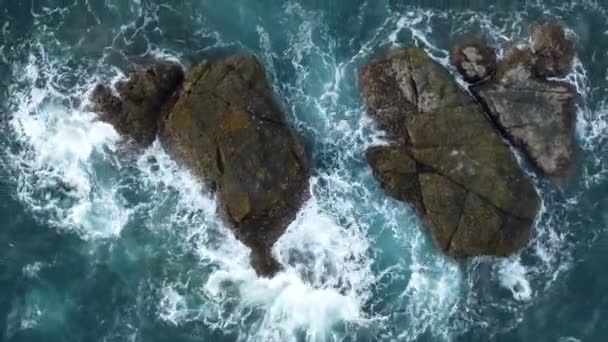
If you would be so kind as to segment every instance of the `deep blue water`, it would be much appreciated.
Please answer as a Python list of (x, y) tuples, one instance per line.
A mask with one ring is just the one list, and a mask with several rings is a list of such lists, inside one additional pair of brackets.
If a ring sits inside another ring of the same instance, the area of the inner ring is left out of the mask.
[[(608, 1), (414, 1), (150, 0), (0, 0), (0, 289), (0, 338), (4, 341), (576, 341), (604, 341), (608, 335), (608, 276), (604, 275), (608, 235)], [(437, 60), (447, 65), (446, 50), (457, 36), (480, 33), (496, 44), (525, 40), (529, 25), (544, 16), (562, 19), (578, 43), (576, 70), (567, 79), (576, 84), (580, 97), (577, 125), (577, 157), (572, 178), (558, 184), (531, 174), (544, 201), (528, 248), (508, 259), (477, 258), (458, 265), (437, 253), (409, 207), (384, 195), (364, 161), (364, 150), (379, 139), (365, 115), (357, 84), (356, 70), (376, 55), (396, 47), (416, 44), (425, 47)], [(136, 65), (158, 57), (176, 60), (188, 67), (202, 59), (237, 52), (255, 53), (265, 66), (270, 81), (284, 103), (288, 119), (305, 144), (312, 163), (312, 197), (273, 251), (287, 269), (272, 280), (257, 278), (249, 265), (247, 251), (216, 218), (214, 198), (183, 169), (172, 162), (157, 143), (139, 157), (122, 153), (116, 133), (85, 110), (87, 94), (96, 82), (112, 82)]]

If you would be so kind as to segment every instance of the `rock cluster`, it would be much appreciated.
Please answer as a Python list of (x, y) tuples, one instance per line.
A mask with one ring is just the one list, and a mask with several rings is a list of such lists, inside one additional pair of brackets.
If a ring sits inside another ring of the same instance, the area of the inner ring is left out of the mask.
[[(531, 48), (512, 48), (499, 64), (494, 49), (481, 40), (464, 40), (452, 48), (451, 60), (467, 82), (474, 97), (462, 90), (448, 72), (419, 48), (398, 49), (364, 66), (360, 72), (360, 87), (369, 113), (390, 141), (389, 145), (369, 147), (366, 156), (376, 178), (389, 195), (412, 205), (428, 227), (437, 246), (448, 255), (459, 257), (482, 255), (506, 256), (527, 244), (540, 201), (537, 191), (523, 172), (505, 138), (522, 151), (539, 170), (550, 176), (566, 176), (572, 160), (576, 92), (571, 85), (546, 77), (563, 77), (571, 70), (575, 46), (558, 23), (546, 22), (532, 28)], [(286, 122), (285, 116), (266, 79), (262, 66), (253, 56), (236, 55), (197, 65), (185, 74), (178, 64), (158, 62), (131, 73), (127, 79), (118, 83), (115, 90), (103, 85), (96, 86), (92, 94), (92, 102), (101, 119), (111, 124), (138, 148), (147, 148), (158, 136), (168, 153), (216, 191), (221, 212), (238, 239), (252, 249), (252, 265), (259, 275), (271, 276), (281, 268), (272, 256), (271, 249), (309, 195), (309, 169), (304, 150)]]
[(361, 90), (367, 104), (367, 110), (391, 137), (392, 145), (371, 147), (366, 154), (375, 176), (390, 195), (411, 204), (427, 224), (437, 246), (450, 255), (460, 257), (479, 255), (507, 255), (527, 243), (531, 227), (539, 205), (539, 198), (534, 187), (522, 172), (515, 157), (488, 120), (474, 99), (461, 90), (448, 72), (419, 48), (406, 48), (394, 52), (364, 67), (360, 75)]
[(287, 124), (284, 114), (267, 81), (261, 65), (253, 56), (230, 56), (214, 62), (203, 62), (184, 76), (181, 68), (175, 64), (160, 62), (136, 71), (117, 85), (118, 95), (113, 94), (110, 88), (99, 84), (93, 92), (92, 99), (101, 119), (110, 123), (139, 147), (147, 147), (159, 135), (164, 147), (174, 158), (188, 167), (193, 173), (217, 191), (222, 213), (238, 238), (252, 250), (252, 264), (257, 273), (269, 277), (279, 270), (279, 265), (271, 254), (271, 247), (282, 234), (308, 195), (309, 170), (304, 150)]

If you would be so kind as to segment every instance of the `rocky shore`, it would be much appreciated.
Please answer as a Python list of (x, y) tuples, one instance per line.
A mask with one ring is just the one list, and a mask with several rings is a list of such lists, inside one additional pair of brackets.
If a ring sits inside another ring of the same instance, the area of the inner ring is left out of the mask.
[[(359, 76), (360, 87), (368, 113), (387, 137), (389, 144), (369, 147), (365, 156), (375, 177), (389, 195), (412, 206), (427, 226), (436, 245), (449, 256), (460, 257), (483, 255), (506, 256), (527, 245), (540, 202), (537, 191), (518, 163), (512, 147), (519, 149), (541, 174), (553, 177), (566, 176), (572, 163), (576, 92), (568, 83), (552, 78), (563, 77), (571, 70), (574, 57), (574, 45), (557, 22), (544, 22), (532, 28), (530, 46), (510, 48), (500, 61), (494, 49), (481, 39), (465, 39), (454, 45), (450, 59), (469, 87), (469, 92), (461, 88), (450, 73), (420, 48), (412, 47), (398, 49), (378, 58), (361, 68)], [(235, 55), (201, 63), (186, 72), (177, 63), (157, 62), (135, 71), (114, 87), (98, 85), (92, 93), (92, 101), (100, 119), (111, 124), (137, 149), (148, 147), (158, 136), (169, 154), (217, 193), (221, 214), (238, 239), (252, 249), (252, 264), (258, 275), (271, 276), (280, 270), (280, 264), (272, 257), (271, 248), (283, 233), (309, 195), (308, 185), (310, 173), (305, 151), (287, 123), (279, 101), (269, 86), (262, 66), (254, 56)]]

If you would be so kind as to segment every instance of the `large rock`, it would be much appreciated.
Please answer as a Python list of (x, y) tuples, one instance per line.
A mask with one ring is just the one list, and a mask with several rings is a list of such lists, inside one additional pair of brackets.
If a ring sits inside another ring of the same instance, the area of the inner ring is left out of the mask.
[(184, 77), (183, 71), (179, 65), (167, 62), (158, 62), (137, 70), (130, 74), (127, 79), (119, 82), (116, 86), (117, 94), (113, 93), (112, 89), (104, 85), (97, 85), (91, 96), (95, 111), (100, 112), (100, 119), (113, 125), (119, 133), (128, 137), (139, 147), (147, 147), (155, 140), (158, 130), (158, 123), (166, 103), (180, 86)]
[(223, 210), (238, 239), (252, 249), (252, 263), (259, 275), (271, 275), (279, 269), (278, 264), (271, 256), (271, 247), (293, 219), (302, 202), (308, 195), (309, 170), (303, 149), (291, 131), (267, 81), (262, 67), (253, 56), (234, 56), (214, 63), (204, 63), (196, 67), (188, 74), (184, 83), (182, 95), (163, 122), (161, 140), (172, 155), (185, 164), (198, 176), (216, 187)]
[(496, 52), (484, 40), (470, 38), (458, 42), (451, 50), (451, 54), (450, 58), (452, 63), (462, 75), (464, 80), (471, 83), (475, 83), (483, 80), (489, 77), (496, 71), (497, 63)]
[(571, 71), (575, 53), (575, 45), (573, 41), (568, 39), (561, 24), (554, 21), (547, 21), (536, 25), (532, 27), (531, 38), (532, 47), (535, 57), (535, 73), (540, 77), (562, 77), (566, 75)]
[(507, 55), (493, 79), (487, 82), (472, 86), (471, 90), (483, 104), (487, 111), (498, 126), (515, 146), (521, 149), (532, 163), (545, 174), (551, 176), (567, 176), (573, 156), (573, 141), (576, 111), (576, 89), (568, 83), (541, 79), (535, 73), (537, 57), (531, 51), (523, 49), (512, 49)]
[(393, 142), (390, 146), (378, 146), (368, 149), (367, 158), (377, 179), (390, 195), (412, 204), (426, 223), (437, 246), (450, 255), (460, 257), (480, 255), (508, 255), (526, 244), (539, 206), (539, 198), (535, 189), (523, 173), (510, 149), (502, 140), (475, 101), (460, 89), (446, 70), (427, 56), (423, 50), (416, 48), (405, 48), (397, 51), (364, 67), (360, 75), (361, 88), (367, 104), (368, 111)]

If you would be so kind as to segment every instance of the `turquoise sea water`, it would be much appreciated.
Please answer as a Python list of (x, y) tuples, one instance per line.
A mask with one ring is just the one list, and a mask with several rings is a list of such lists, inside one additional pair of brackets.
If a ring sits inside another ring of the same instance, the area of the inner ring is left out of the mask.
[[(0, 0), (0, 340), (5, 341), (560, 341), (605, 341), (608, 334), (608, 276), (604, 274), (608, 241), (608, 1), (415, 1), (147, 0)], [(382, 140), (365, 116), (358, 90), (356, 70), (376, 55), (399, 46), (420, 45), (447, 67), (447, 49), (457, 36), (481, 33), (494, 43), (525, 42), (529, 25), (544, 16), (562, 19), (578, 43), (578, 61), (568, 80), (577, 86), (580, 100), (577, 122), (577, 157), (572, 178), (558, 185), (529, 173), (542, 193), (543, 204), (528, 248), (508, 259), (477, 258), (460, 264), (444, 258), (437, 252), (409, 207), (384, 195), (363, 159), (365, 148)], [(122, 152), (116, 132), (86, 110), (87, 94), (97, 82), (111, 83), (136, 65), (157, 58), (174, 59), (187, 67), (201, 60), (236, 52), (254, 53), (263, 62), (272, 85), (284, 103), (289, 122), (305, 144), (312, 164), (311, 198), (273, 250), (287, 270), (270, 280), (257, 278), (249, 266), (248, 252), (217, 219), (214, 196), (166, 155), (157, 142), (140, 156)]]

